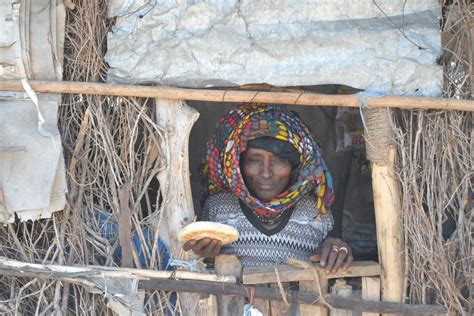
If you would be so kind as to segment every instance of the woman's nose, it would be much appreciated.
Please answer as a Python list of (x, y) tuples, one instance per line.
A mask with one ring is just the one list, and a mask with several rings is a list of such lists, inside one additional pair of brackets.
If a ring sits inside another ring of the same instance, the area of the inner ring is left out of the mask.
[(273, 173), (273, 171), (272, 167), (270, 163), (264, 162), (262, 165), (261, 172), (261, 176), (264, 178), (268, 178), (272, 177)]

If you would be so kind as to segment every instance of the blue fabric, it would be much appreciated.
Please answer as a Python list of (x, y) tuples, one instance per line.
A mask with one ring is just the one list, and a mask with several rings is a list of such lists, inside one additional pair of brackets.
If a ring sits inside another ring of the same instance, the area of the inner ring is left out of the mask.
[[(101, 236), (113, 242), (118, 236), (118, 226), (117, 222), (113, 219), (109, 215), (101, 213), (99, 216), (99, 223), (101, 231)], [(134, 233), (132, 237), (132, 241), (138, 254), (140, 261), (141, 266), (144, 268), (148, 268), (148, 263), (146, 260), (144, 249), (142, 249), (140, 238), (137, 233)], [(167, 247), (161, 240), (158, 240), (158, 249), (159, 253), (162, 257), (163, 261), (163, 266), (166, 267), (166, 270), (173, 270), (173, 267), (169, 266), (170, 256), (169, 250)], [(143, 232), (146, 244), (150, 246), (149, 249), (151, 255), (151, 248), (153, 237), (151, 232), (148, 228), (144, 228)], [(114, 259), (118, 264), (122, 258), (122, 253), (120, 247), (119, 247), (114, 255)]]
[[(100, 227), (100, 232), (102, 237), (108, 239), (112, 244), (118, 236), (118, 223), (109, 215), (101, 213), (98, 218)], [(174, 270), (174, 267), (169, 264), (170, 260), (170, 253), (168, 247), (160, 240), (158, 240), (158, 249), (159, 253), (162, 257), (163, 263), (165, 270)], [(144, 250), (142, 249), (140, 239), (137, 233), (134, 233), (132, 237), (132, 241), (138, 254), (141, 266), (144, 268), (148, 268), (148, 263), (146, 259)], [(151, 249), (153, 237), (151, 231), (146, 227), (143, 232), (146, 243), (149, 247), (151, 255)], [(168, 315), (173, 315), (171, 311), (175, 309), (177, 300), (177, 296), (175, 292), (172, 292), (170, 296), (170, 310), (168, 311)], [(114, 261), (119, 264), (122, 259), (122, 254), (120, 246), (114, 253)]]

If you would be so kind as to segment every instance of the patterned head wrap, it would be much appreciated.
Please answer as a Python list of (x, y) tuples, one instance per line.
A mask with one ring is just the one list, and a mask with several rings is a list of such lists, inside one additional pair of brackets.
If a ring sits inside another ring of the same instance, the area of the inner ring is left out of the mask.
[[(201, 167), (202, 187), (202, 203), (211, 194), (218, 192), (231, 192), (248, 205), (262, 222), (266, 224), (276, 224), (284, 211), (294, 206), (302, 197), (311, 192), (315, 194), (318, 199), (318, 210), (314, 213), (325, 213), (334, 199), (332, 179), (321, 153), (320, 148), (309, 129), (304, 124), (293, 112), (287, 111), (280, 107), (271, 105), (245, 104), (232, 110), (220, 119), (214, 134), (207, 144), (207, 150)], [(240, 168), (239, 161), (241, 155), (247, 148), (247, 141), (264, 136), (268, 136), (287, 141), (293, 145), (299, 154), (300, 164), (293, 172), (294, 176), (287, 190), (276, 196), (270, 202), (264, 202), (251, 195), (244, 183)]]
[(298, 152), (294, 146), (290, 142), (268, 136), (261, 136), (263, 137), (258, 137), (251, 140), (247, 141), (247, 150), (250, 148), (262, 149), (266, 151), (270, 152), (277, 156), (281, 158), (288, 159), (291, 164), (293, 169), (297, 167), (300, 163), (300, 156)]

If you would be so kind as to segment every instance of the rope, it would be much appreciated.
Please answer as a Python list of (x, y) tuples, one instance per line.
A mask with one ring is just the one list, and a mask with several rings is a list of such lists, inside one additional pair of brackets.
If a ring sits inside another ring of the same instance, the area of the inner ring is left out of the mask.
[(322, 291), (321, 285), (320, 282), (319, 274), (318, 272), (314, 266), (306, 262), (301, 261), (293, 258), (287, 258), (287, 263), (292, 266), (303, 269), (308, 269), (313, 273), (315, 282), (316, 282), (319, 298), (314, 302), (318, 302), (324, 305), (330, 309), (334, 309), (334, 308), (330, 303), (326, 301), (325, 296)]
[(384, 97), (384, 94), (382, 93), (377, 92), (373, 91), (362, 91), (358, 93), (357, 93), (359, 100), (359, 110), (365, 133), (368, 134), (368, 129), (364, 116), (362, 109), (369, 109), (370, 107), (368, 103), (370, 97), (371, 98), (380, 98)]
[(278, 270), (278, 264), (275, 264), (274, 269), (276, 275), (277, 285), (280, 291), (280, 295), (281, 295), (286, 307), (288, 308), (290, 305), (286, 297), (286, 294), (283, 287)]
[(253, 305), (253, 301), (255, 292), (255, 287), (251, 286), (244, 286), (246, 290), (248, 299), (249, 300), (249, 304), (252, 305)]
[(370, 108), (368, 103), (370, 98), (380, 98), (385, 96), (381, 93), (370, 91), (364, 91), (358, 93), (360, 105), (359, 110), (365, 133), (364, 137), (366, 142), (367, 159), (380, 165), (386, 165), (389, 160), (389, 150), (394, 144), (393, 140), (392, 129), (390, 121), (390, 112), (388, 108)]

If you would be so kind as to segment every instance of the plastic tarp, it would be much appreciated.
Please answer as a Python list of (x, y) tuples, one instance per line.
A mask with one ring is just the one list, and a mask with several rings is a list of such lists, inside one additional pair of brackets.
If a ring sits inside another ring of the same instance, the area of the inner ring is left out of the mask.
[[(64, 162), (62, 155), (61, 140), (57, 126), (57, 113), (61, 96), (53, 94), (36, 95), (24, 81), (25, 93), (7, 92), (0, 91), (0, 222), (13, 222), (16, 214), (21, 221), (50, 217), (53, 212), (64, 209), (66, 188)], [(29, 79), (62, 80), (62, 56), (64, 32), (65, 14), (61, 1), (44, 0), (24, 1), (0, 0), (0, 74), (1, 79)]]
[(441, 52), (441, 36), (439, 22), (440, 10), (438, 0), (351, 0), (341, 1), (319, 0), (298, 1), (282, 0), (225, 0), (221, 1), (207, 0), (146, 1), (142, 0), (109, 0), (110, 17), (117, 17), (116, 23), (108, 38), (108, 50), (106, 58), (110, 66), (108, 81), (120, 83), (149, 83), (189, 87), (230, 86), (254, 83), (266, 83), (279, 86), (297, 86), (327, 84), (345, 84), (356, 88), (382, 92), (388, 95), (415, 95), (438, 96), (442, 90), (442, 68), (435, 63)]

